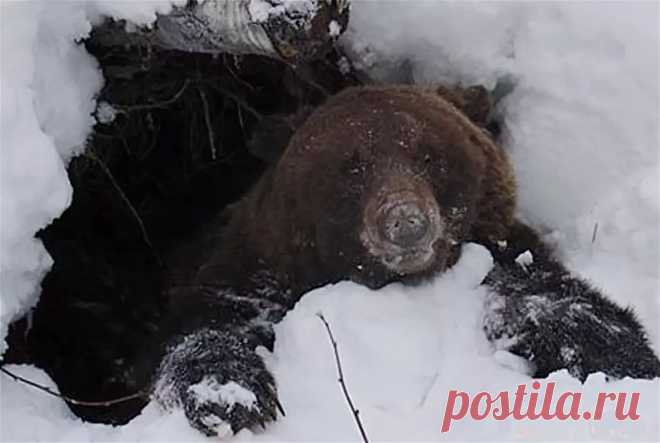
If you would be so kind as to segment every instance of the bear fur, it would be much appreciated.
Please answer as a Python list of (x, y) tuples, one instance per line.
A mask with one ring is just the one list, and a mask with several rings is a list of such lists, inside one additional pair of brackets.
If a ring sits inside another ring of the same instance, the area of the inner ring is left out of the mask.
[[(232, 206), (180, 253), (169, 291), (171, 316), (163, 326), (162, 342), (144, 368), (148, 373), (157, 365), (152, 396), (165, 407), (182, 407), (193, 426), (209, 436), (234, 431), (275, 420), (280, 409), (275, 381), (255, 352), (256, 345), (273, 346), (273, 327), (307, 290), (346, 278), (376, 289), (396, 280), (412, 284), (439, 274), (457, 261), (464, 242), (477, 242), (489, 247), (496, 265), (485, 281), (492, 293), (483, 327), (493, 344), (529, 359), (540, 377), (565, 366), (580, 379), (599, 369), (614, 377), (633, 376), (649, 378), (660, 375), (660, 365), (634, 315), (608, 301), (603, 295), (566, 271), (533, 231), (514, 219), (516, 186), (509, 159), (484, 128), (490, 108), (484, 88), (430, 90), (411, 86), (352, 87), (331, 98), (308, 117), (294, 135), (279, 158), (244, 198)], [(222, 384), (235, 382), (255, 395), (254, 404), (231, 406), (194, 395), (198, 384)], [(533, 264), (524, 269), (514, 261), (517, 255), (528, 250), (535, 256)]]

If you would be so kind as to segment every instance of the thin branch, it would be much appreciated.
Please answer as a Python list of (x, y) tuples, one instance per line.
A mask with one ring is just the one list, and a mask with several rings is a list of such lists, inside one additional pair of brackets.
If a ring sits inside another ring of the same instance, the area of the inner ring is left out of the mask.
[(591, 243), (594, 244), (597, 238), (599, 224), (596, 222), (594, 226), (592, 234), (592, 238)]
[(431, 380), (426, 387), (418, 405), (418, 407), (421, 407), (425, 405), (427, 399), (439, 376), (439, 372), (436, 371)]
[(261, 113), (260, 113), (254, 108), (248, 104), (246, 100), (234, 93), (211, 82), (204, 82), (213, 89), (214, 89), (219, 93), (230, 98), (237, 104), (240, 109), (241, 107), (247, 111), (254, 117), (258, 120), (264, 119)]
[[(230, 64), (227, 60), (228, 55), (223, 53), (223, 59), (224, 65), (232, 76), (235, 79), (246, 86), (253, 92), (256, 88), (242, 78), (232, 69)], [(235, 55), (230, 55), (233, 64), (236, 69), (240, 70), (240, 55), (233, 54)]]
[(129, 395), (106, 401), (84, 401), (75, 399), (59, 393), (52, 389), (15, 374), (3, 367), (0, 367), (0, 371), (11, 377), (15, 381), (20, 382), (35, 388), (53, 396), (58, 397), (69, 403), (82, 406), (102, 407), (106, 407), (121, 403), (135, 399), (146, 399), (147, 395), (146, 392), (142, 391)]
[(286, 414), (284, 409), (281, 403), (278, 398), (275, 398), (276, 405), (279, 411), (282, 415), (284, 418), (286, 415)]
[(181, 87), (176, 94), (169, 99), (164, 101), (151, 104), (129, 105), (120, 105), (114, 104), (113, 106), (120, 111), (126, 113), (134, 111), (155, 109), (162, 108), (166, 107), (178, 101), (189, 85), (190, 83), (190, 79), (186, 79)]
[[(138, 161), (142, 161), (146, 159), (153, 151), (156, 147), (159, 140), (158, 134), (161, 128), (160, 123), (155, 123), (156, 129), (151, 131), (154, 135), (152, 137), (151, 142), (148, 148), (138, 156)], [(126, 143), (125, 139), (124, 141), (125, 145)], [(158, 122), (158, 120), (155, 121)], [(123, 140), (123, 135), (122, 138)]]
[(322, 313), (317, 313), (317, 315), (323, 323), (327, 331), (331, 343), (333, 347), (337, 369), (338, 375), (338, 382), (340, 383), (344, 396), (353, 415), (360, 432), (363, 442), (368, 443), (369, 441), (363, 426), (359, 417), (359, 411), (354, 406), (346, 386), (342, 368), (338, 351), (338, 347), (333, 335), (329, 324), (326, 320)]
[(214, 162), (216, 159), (217, 153), (214, 140), (215, 137), (210, 116), (209, 106), (207, 98), (205, 93), (203, 89), (199, 87), (198, 91), (203, 105), (204, 117), (207, 128), (210, 147), (211, 153), (211, 158)]
[(241, 109), (243, 108), (239, 107), (241, 106), (237, 107), (237, 113), (239, 121), (239, 123), (243, 137), (243, 138), (245, 142), (245, 130), (243, 118)]
[(87, 155), (96, 162), (106, 175), (124, 202), (138, 224), (145, 244), (149, 247), (157, 260), (160, 266), (162, 266), (162, 261), (159, 255), (155, 249), (150, 239), (143, 221), (135, 208), (122, 189), (105, 163), (94, 152), (90, 147), (86, 152)]

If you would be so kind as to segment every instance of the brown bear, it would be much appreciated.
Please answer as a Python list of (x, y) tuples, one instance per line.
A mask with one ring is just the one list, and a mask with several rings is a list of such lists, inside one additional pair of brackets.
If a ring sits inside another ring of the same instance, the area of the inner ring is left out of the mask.
[[(307, 290), (346, 278), (376, 289), (396, 280), (413, 284), (443, 272), (458, 259), (461, 245), (471, 240), (488, 246), (497, 264), (485, 282), (504, 300), (491, 304), (492, 312), (484, 324), (487, 336), (498, 343), (503, 336), (520, 338), (511, 350), (533, 361), (540, 376), (565, 366), (581, 379), (595, 369), (614, 375), (652, 376), (660, 374), (660, 364), (647, 344), (643, 331), (630, 312), (620, 309), (564, 269), (530, 229), (514, 221), (516, 186), (508, 157), (483, 127), (490, 108), (484, 88), (430, 90), (411, 86), (374, 86), (349, 88), (329, 100), (309, 116), (293, 136), (281, 156), (253, 188), (182, 252), (177, 267), (179, 272), (170, 289), (171, 313), (159, 352), (153, 395), (165, 407), (182, 407), (193, 426), (208, 435), (249, 428), (276, 418), (279, 406), (275, 382), (254, 350), (257, 345), (273, 346), (273, 327)], [(576, 303), (597, 308), (597, 318), (564, 325), (561, 318), (590, 310), (569, 310)], [(540, 293), (564, 309), (531, 312)], [(522, 270), (514, 259), (529, 249), (536, 259)], [(570, 346), (578, 360), (564, 362), (556, 351), (561, 346)], [(239, 389), (242, 394), (230, 399), (221, 392)], [(216, 392), (217, 396), (199, 395), (201, 387)], [(625, 342), (627, 359), (616, 356)], [(533, 325), (543, 314), (547, 314), (546, 324)], [(631, 364), (630, 354), (640, 357), (641, 364)], [(613, 331), (625, 331), (614, 337)]]
[(515, 202), (515, 186), (512, 170), (504, 151), (498, 148), (489, 137), (453, 105), (434, 92), (413, 87), (353, 87), (332, 98), (312, 115), (293, 137), (280, 159), (245, 198), (231, 209), (230, 221), (211, 257), (205, 259), (197, 278), (205, 282), (253, 273), (266, 269), (294, 292), (300, 293), (331, 281), (348, 278), (375, 288), (394, 280), (438, 273), (452, 263), (461, 243), (472, 240), (503, 240), (512, 221)]

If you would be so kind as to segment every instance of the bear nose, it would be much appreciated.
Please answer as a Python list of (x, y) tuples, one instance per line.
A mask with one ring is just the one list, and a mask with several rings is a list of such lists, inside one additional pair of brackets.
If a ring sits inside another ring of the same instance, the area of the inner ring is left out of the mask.
[(417, 204), (411, 202), (397, 205), (391, 208), (385, 215), (381, 224), (381, 232), (384, 237), (392, 243), (404, 248), (410, 248), (420, 243), (425, 237), (429, 229), (429, 219), (420, 208)]

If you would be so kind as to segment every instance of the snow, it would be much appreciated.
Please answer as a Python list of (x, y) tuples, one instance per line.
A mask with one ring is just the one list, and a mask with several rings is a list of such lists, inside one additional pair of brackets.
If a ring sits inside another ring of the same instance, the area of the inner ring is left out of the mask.
[[(525, 374), (532, 375), (534, 371), (534, 365), (524, 358), (503, 350), (498, 350), (494, 352), (493, 357), (498, 364), (505, 368), (507, 368), (517, 372)], [(498, 345), (502, 345), (499, 342)]]
[(102, 101), (98, 103), (96, 111), (96, 119), (98, 123), (105, 124), (109, 124), (113, 122), (116, 118), (118, 111), (109, 103), (105, 101)]
[(219, 384), (215, 378), (210, 376), (206, 376), (200, 382), (189, 387), (188, 390), (193, 392), (199, 401), (200, 404), (209, 402), (226, 404), (230, 411), (236, 403), (250, 409), (256, 406), (257, 398), (253, 392), (241, 386), (237, 383), (233, 381), (228, 382), (224, 384)]
[(272, 16), (292, 17), (299, 16), (309, 16), (315, 12), (319, 6), (319, 0), (250, 0), (247, 5), (248, 12), (252, 20), (257, 23), (267, 21)]
[(252, 20), (258, 23), (267, 21), (267, 20), (273, 9), (273, 7), (267, 2), (263, 0), (258, 0), (252, 1), (248, 4), (248, 11)]
[[(516, 168), (520, 190), (520, 215), (546, 231), (572, 269), (591, 279), (621, 305), (633, 305), (658, 350), (660, 343), (660, 196), (659, 177), (660, 50), (659, 5), (655, 3), (420, 2), (375, 2), (354, 0), (349, 28), (341, 40), (358, 65), (384, 80), (445, 81), (515, 86), (497, 108), (506, 123), (505, 142)], [(236, 440), (356, 440), (360, 438), (336, 379), (336, 367), (327, 334), (315, 313), (323, 312), (337, 340), (348, 386), (371, 440), (613, 440), (658, 440), (660, 379), (607, 382), (602, 374), (591, 375), (583, 386), (563, 370), (541, 383), (556, 382), (556, 392), (576, 391), (590, 404), (599, 392), (640, 392), (638, 421), (617, 421), (606, 408), (602, 421), (456, 420), (447, 434), (439, 432), (449, 391), (514, 391), (519, 384), (531, 385), (527, 365), (512, 355), (491, 348), (481, 333), (481, 306), (487, 291), (478, 285), (492, 264), (485, 249), (469, 244), (455, 268), (423, 287), (411, 288), (393, 284), (377, 292), (346, 282), (310, 291), (278, 326), (274, 353), (260, 350), (275, 377), (287, 416), (258, 433), (243, 431)], [(60, 214), (70, 202), (71, 190), (64, 169), (68, 160), (82, 150), (94, 120), (95, 97), (103, 83), (96, 61), (77, 43), (103, 15), (126, 18), (137, 25), (148, 24), (171, 4), (167, 1), (126, 2), (97, 0), (85, 2), (1, 2), (1, 113), (0, 236), (0, 338), (10, 322), (27, 312), (37, 301), (40, 281), (52, 262), (34, 233)], [(153, 403), (125, 427), (81, 423), (60, 400), (0, 375), (0, 441), (201, 441), (207, 439), (189, 427), (182, 412), (165, 413)], [(52, 386), (45, 373), (32, 367), (13, 365), (10, 369), (30, 379)], [(238, 402), (248, 401), (249, 393), (226, 386), (217, 394), (233, 392)], [(570, 359), (571, 348), (561, 352)]]
[[(257, 398), (253, 392), (232, 381), (222, 384), (218, 383), (217, 379), (213, 376), (206, 376), (199, 383), (189, 386), (188, 391), (195, 395), (195, 401), (200, 405), (205, 403), (226, 404), (230, 413), (236, 403), (249, 409), (258, 408), (257, 403)], [(230, 424), (213, 415), (207, 415), (201, 419), (205, 425), (215, 430), (219, 438), (230, 437), (232, 433)]]
[[(330, 324), (339, 349), (346, 383), (371, 440), (489, 440), (496, 434), (499, 440), (528, 441), (533, 438), (653, 440), (658, 434), (658, 393), (660, 380), (623, 380), (608, 384), (602, 374), (592, 375), (583, 386), (563, 370), (540, 382), (545, 387), (554, 381), (556, 392), (579, 392), (586, 409), (595, 404), (598, 392), (640, 392), (637, 421), (617, 421), (607, 408), (601, 421), (524, 421), (487, 419), (479, 422), (468, 418), (452, 421), (450, 433), (442, 434), (440, 430), (449, 390), (459, 390), (469, 393), (506, 391), (513, 393), (520, 384), (525, 384), (528, 392), (532, 390), (526, 364), (514, 356), (493, 352), (480, 329), (481, 307), (488, 290), (478, 284), (492, 266), (490, 254), (480, 245), (466, 245), (460, 262), (443, 276), (424, 286), (413, 288), (393, 284), (376, 292), (347, 281), (318, 289), (307, 294), (276, 328), (277, 339), (273, 353), (259, 349), (278, 382), (280, 398), (287, 415), (261, 432), (242, 431), (237, 440), (292, 441), (355, 441), (359, 436), (337, 380), (335, 360), (327, 333), (317, 315), (320, 311)], [(180, 440), (201, 441), (206, 438), (191, 430), (180, 413), (165, 414), (152, 404), (140, 416), (124, 427), (85, 424), (73, 416), (59, 401), (2, 376), (0, 383), (3, 394), (0, 406), (5, 424), (22, 423), (17, 426), (3, 426), (2, 440), (43, 440), (47, 434), (49, 441), (95, 440), (120, 441), (128, 438), (140, 441)], [(244, 405), (253, 401), (253, 394), (235, 386), (221, 385), (209, 378), (192, 388), (202, 396), (227, 395)], [(14, 366), (9, 369), (39, 381), (47, 379), (35, 368)]]
[(528, 250), (519, 255), (515, 260), (515, 262), (519, 264), (521, 267), (525, 268), (529, 265), (533, 263), (534, 260), (532, 252)]
[(331, 37), (335, 38), (339, 37), (342, 31), (342, 28), (340, 24), (334, 20), (329, 23), (328, 32)]

